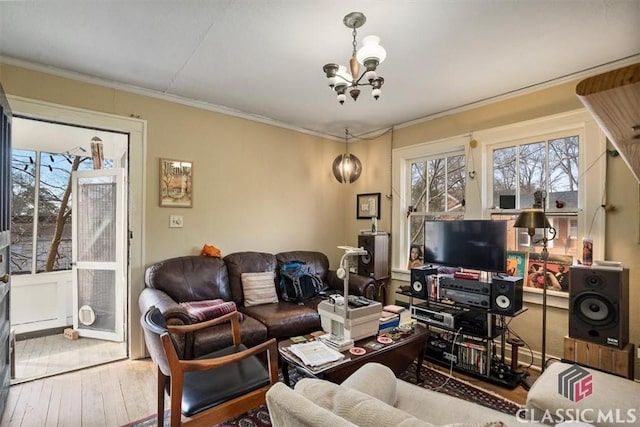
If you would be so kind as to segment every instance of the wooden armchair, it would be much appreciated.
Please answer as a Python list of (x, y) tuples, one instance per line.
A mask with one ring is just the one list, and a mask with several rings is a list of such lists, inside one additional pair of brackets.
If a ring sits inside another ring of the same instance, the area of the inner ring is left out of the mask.
[[(169, 393), (171, 413), (170, 425), (214, 425), (243, 413), (264, 403), (267, 390), (278, 381), (277, 349), (276, 340), (272, 339), (249, 349), (240, 342), (239, 321), (237, 311), (199, 324), (180, 326), (167, 325), (163, 316), (159, 309), (152, 305), (141, 319), (146, 344), (152, 359), (157, 367), (157, 382), (158, 426), (164, 426), (164, 392)], [(219, 324), (230, 321), (233, 338), (233, 345), (192, 360), (181, 360), (172, 333), (186, 333)], [(267, 352), (268, 367), (266, 368), (257, 354)]]

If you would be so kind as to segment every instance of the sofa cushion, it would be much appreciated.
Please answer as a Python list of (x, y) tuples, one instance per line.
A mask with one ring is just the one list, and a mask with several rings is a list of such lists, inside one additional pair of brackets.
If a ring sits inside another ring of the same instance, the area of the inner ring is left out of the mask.
[(177, 303), (192, 301), (220, 299), (231, 302), (232, 297), (226, 265), (222, 259), (202, 256), (184, 256), (159, 262), (147, 268), (145, 272), (145, 282), (148, 287), (157, 289), (167, 294)]
[(275, 338), (280, 339), (298, 335), (302, 335), (322, 329), (321, 324), (320, 317), (316, 309), (318, 303), (314, 300), (302, 305), (281, 301), (277, 304), (265, 304), (239, 308), (240, 311), (257, 320), (266, 326), (269, 338)]
[(271, 272), (276, 273), (277, 263), (274, 255), (267, 253), (246, 251), (248, 252), (238, 252), (230, 254), (224, 257), (224, 262), (227, 266), (229, 277), (229, 283), (232, 295), (231, 299), (236, 302), (239, 307), (244, 305), (244, 296), (242, 288), (242, 273), (248, 273)]
[(295, 386), (295, 390), (311, 401), (339, 416), (359, 426), (370, 427), (391, 426), (407, 427), (411, 426), (430, 427), (434, 425), (412, 416), (364, 393), (322, 380), (306, 378), (299, 381)]
[(249, 306), (265, 304), (278, 303), (278, 297), (276, 293), (274, 272), (262, 272), (260, 273), (241, 273), (241, 279), (244, 297), (244, 302), (245, 306)]

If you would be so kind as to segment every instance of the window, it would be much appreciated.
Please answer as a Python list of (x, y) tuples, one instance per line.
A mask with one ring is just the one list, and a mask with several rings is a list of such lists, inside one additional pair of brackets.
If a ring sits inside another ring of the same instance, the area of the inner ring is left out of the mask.
[[(579, 200), (579, 166), (580, 136), (569, 134), (565, 136), (533, 142), (515, 142), (513, 146), (492, 148), (493, 192), (493, 208), (500, 205), (500, 196), (514, 196), (516, 201), (515, 210), (540, 206), (540, 200), (536, 200), (536, 195), (545, 194), (549, 221), (556, 233), (555, 238), (548, 243), (549, 251), (556, 254), (576, 256)], [(537, 235), (531, 238), (525, 230), (511, 230), (517, 214), (505, 215), (501, 213), (492, 213), (491, 218), (509, 220), (511, 233), (508, 243), (508, 249), (518, 251), (532, 251), (534, 244), (543, 237)]]
[(13, 187), (11, 225), (11, 268), (13, 274), (36, 273), (71, 269), (71, 171), (76, 170), (86, 170), (92, 168), (91, 158), (78, 155), (42, 152), (30, 150), (14, 149), (12, 153), (12, 183)]
[(564, 208), (578, 208), (578, 200), (579, 136), (575, 135), (560, 138), (493, 149), (493, 201), (494, 207), (500, 205), (499, 196), (510, 195), (516, 196), (516, 208), (532, 207), (534, 203), (534, 193), (539, 190), (545, 190), (548, 194), (547, 200), (561, 202)]
[(422, 256), (421, 249), (424, 245), (424, 223), (426, 219), (456, 219), (464, 217), (465, 193), (465, 157), (463, 152), (411, 161), (410, 166), (411, 176), (410, 197), (411, 203), (409, 207), (408, 226), (410, 239), (408, 250), (413, 252), (409, 252), (409, 267), (421, 264)]
[[(393, 150), (393, 191), (398, 197), (393, 198), (392, 253), (393, 278), (408, 279), (407, 269), (408, 251), (412, 244), (423, 244), (420, 228), (426, 218), (505, 219), (514, 221), (521, 209), (533, 207), (536, 190), (547, 191), (547, 215), (557, 234), (555, 239), (549, 242), (549, 251), (553, 254), (578, 256), (581, 238), (588, 236), (594, 240), (594, 259), (604, 259), (604, 212), (601, 207), (605, 193), (606, 140), (593, 118), (586, 110), (582, 109), (556, 115), (476, 132), (472, 135), (460, 136)], [(509, 249), (524, 251), (539, 251), (539, 243), (520, 230), (508, 227)], [(500, 209), (500, 195), (515, 196), (515, 208)], [(471, 148), (470, 139), (478, 140), (479, 146)]]

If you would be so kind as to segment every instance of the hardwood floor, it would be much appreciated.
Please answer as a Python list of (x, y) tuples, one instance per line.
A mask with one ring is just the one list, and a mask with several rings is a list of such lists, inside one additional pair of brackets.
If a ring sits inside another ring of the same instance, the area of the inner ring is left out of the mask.
[(150, 359), (138, 361), (125, 360), (70, 373), (28, 382), (11, 386), (4, 415), (0, 421), (0, 426), (64, 426), (117, 427), (156, 413), (155, 389), (156, 391), (155, 368)]
[[(144, 360), (125, 360), (52, 377), (27, 382), (11, 386), (5, 412), (0, 422), (1, 427), (25, 426), (61, 426), (118, 427), (156, 413), (156, 388), (155, 367), (149, 358)], [(477, 386), (491, 391), (519, 404), (524, 404), (527, 392), (521, 386), (511, 390), (454, 372), (454, 376)], [(430, 364), (433, 368), (445, 369)], [(164, 404), (168, 407), (168, 401)]]
[(119, 343), (83, 337), (76, 340), (71, 340), (64, 338), (63, 334), (56, 334), (16, 341), (16, 376), (10, 383), (15, 384), (34, 379), (71, 371), (127, 358), (126, 343)]

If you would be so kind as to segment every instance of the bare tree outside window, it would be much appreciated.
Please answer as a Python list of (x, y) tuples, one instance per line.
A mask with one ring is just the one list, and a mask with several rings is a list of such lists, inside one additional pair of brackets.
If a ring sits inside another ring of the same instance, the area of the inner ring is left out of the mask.
[[(90, 158), (69, 154), (49, 153), (15, 149), (12, 156), (13, 203), (12, 216), (12, 249), (11, 260), (13, 273), (22, 273), (45, 272), (71, 269), (71, 173), (76, 170), (92, 169)], [(36, 199), (38, 208), (37, 221), (35, 215)], [(36, 248), (34, 253), (34, 234)]]
[[(498, 207), (500, 195), (516, 195), (517, 204), (516, 209), (532, 208), (534, 200), (533, 193), (538, 190), (547, 190), (547, 208), (556, 211), (546, 213), (557, 234), (555, 239), (549, 242), (549, 251), (554, 254), (576, 256), (577, 222), (576, 211), (578, 207), (579, 149), (579, 137), (574, 135), (537, 142), (518, 145), (493, 150), (493, 205)], [(541, 236), (534, 237), (533, 242), (527, 233), (518, 233), (516, 238), (509, 240), (508, 245), (510, 250), (526, 251), (531, 249), (535, 241), (539, 241)], [(493, 219), (506, 219), (514, 222), (516, 214), (492, 214)]]
[(579, 136), (570, 136), (550, 140), (497, 149), (493, 151), (493, 206), (499, 206), (499, 195), (517, 195), (519, 202), (516, 208), (530, 208), (533, 204), (533, 193), (538, 190), (546, 190), (548, 194), (547, 203), (561, 202), (564, 208), (578, 208), (578, 182)]
[(465, 189), (466, 164), (464, 155), (452, 155), (443, 157), (418, 161), (411, 164), (411, 200), (412, 212), (409, 217), (410, 245), (424, 245), (424, 221), (428, 219), (458, 219), (463, 218)]

